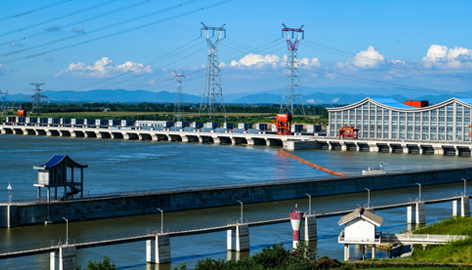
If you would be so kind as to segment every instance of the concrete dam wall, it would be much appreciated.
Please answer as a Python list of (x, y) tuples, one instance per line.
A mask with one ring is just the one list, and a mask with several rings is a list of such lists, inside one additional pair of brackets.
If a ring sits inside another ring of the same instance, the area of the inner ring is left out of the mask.
[(101, 197), (78, 199), (67, 201), (20, 203), (13, 202), (11, 206), (4, 204), (0, 206), (0, 227), (28, 225), (42, 223), (48, 220), (54, 222), (63, 222), (62, 217), (66, 217), (71, 221), (156, 213), (156, 206), (166, 211), (174, 211), (234, 205), (238, 204), (237, 200), (241, 200), (246, 204), (302, 198), (306, 198), (305, 193), (310, 193), (312, 197), (360, 192), (365, 192), (364, 187), (369, 187), (371, 191), (417, 186), (416, 183), (427, 185), (457, 182), (463, 178), (468, 179), (472, 178), (472, 167), (443, 169), (362, 176), (362, 175), (343, 177), (270, 182), (218, 187), (206, 187), (149, 193), (138, 193), (131, 195), (119, 195), (107, 197)]

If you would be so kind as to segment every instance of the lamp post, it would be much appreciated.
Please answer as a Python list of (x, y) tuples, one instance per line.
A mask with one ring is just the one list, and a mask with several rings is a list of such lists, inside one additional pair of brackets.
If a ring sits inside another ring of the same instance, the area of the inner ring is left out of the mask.
[(421, 202), (421, 184), (417, 183), (416, 183), (419, 187), (419, 202)]
[(307, 195), (309, 198), (309, 214), (310, 216), (312, 212), (310, 211), (312, 211), (311, 204), (311, 195), (307, 193), (304, 194)]
[(241, 218), (240, 222), (241, 224), (244, 223), (243, 220), (243, 202), (239, 201), (241, 200), (236, 200), (241, 204)]
[(367, 205), (369, 209), (370, 207), (370, 189), (366, 188), (364, 189), (368, 191), (368, 204)]
[(63, 218), (66, 222), (66, 246), (68, 246), (68, 218), (67, 220), (64, 216)]
[(163, 210), (162, 210), (159, 208), (156, 209), (161, 212), (161, 235), (163, 232)]
[(466, 182), (467, 180), (463, 178), (461, 178), (464, 182), (464, 191), (463, 196), (467, 195), (466, 194)]
[(12, 195), (10, 195), (10, 192), (12, 189), (10, 182), (9, 183), (9, 184), (7, 188), (8, 192), (9, 204), (11, 204), (11, 199)]

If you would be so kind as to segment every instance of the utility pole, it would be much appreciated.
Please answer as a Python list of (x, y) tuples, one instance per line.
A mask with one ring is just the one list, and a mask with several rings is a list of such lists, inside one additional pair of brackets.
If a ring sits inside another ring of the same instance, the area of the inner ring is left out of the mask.
[(33, 110), (35, 109), (39, 109), (42, 107), (41, 104), (41, 98), (49, 98), (46, 96), (41, 94), (40, 92), (44, 90), (40, 89), (40, 86), (44, 85), (44, 83), (30, 83), (30, 85), (34, 85), (35, 87), (34, 91), (33, 89), (34, 94), (28, 97), (33, 98), (33, 103), (31, 112), (35, 111)]
[[(288, 51), (288, 56), (286, 66), (284, 88), (280, 110), (281, 113), (288, 111), (294, 117), (297, 110), (306, 118), (300, 84), (300, 78), (298, 52), (298, 47), (300, 40), (304, 39), (304, 35), (303, 24), (299, 29), (289, 28), (282, 24), (284, 28), (282, 30), (282, 37), (285, 37)], [(294, 104), (298, 101), (301, 105)], [(292, 42), (292, 37), (295, 40)]]
[(173, 121), (185, 121), (184, 116), (183, 104), (182, 89), (181, 83), (182, 83), (183, 78), (185, 78), (184, 73), (183, 71), (182, 74), (177, 74), (177, 72), (175, 72), (175, 77), (177, 81), (177, 88), (175, 101), (174, 106)]
[[(223, 98), (219, 65), (218, 50), (219, 43), (226, 37), (226, 31), (224, 28), (225, 24), (220, 27), (208, 27), (202, 21), (201, 36), (203, 31), (205, 32), (205, 38), (207, 42), (208, 52), (206, 72), (204, 88), (202, 99), (199, 112), (199, 118), (201, 113), (207, 110), (210, 118), (215, 117), (215, 112), (223, 112), (226, 123), (226, 117), (227, 117)], [(217, 37), (215, 41), (210, 40), (215, 36), (215, 30), (217, 33)]]
[(6, 98), (8, 95), (8, 90), (5, 91), (7, 92), (2, 92), (0, 89), (0, 96), (2, 100), (2, 119), (5, 115), (6, 109)]

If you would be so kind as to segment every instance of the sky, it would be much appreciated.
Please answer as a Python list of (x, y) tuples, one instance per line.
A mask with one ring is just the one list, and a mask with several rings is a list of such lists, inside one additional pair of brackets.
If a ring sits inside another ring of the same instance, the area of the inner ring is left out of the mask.
[(398, 89), (411, 89), (417, 94), (442, 94), (472, 90), (472, 40), (469, 35), (471, 20), (472, 1), (357, 1), (203, 0), (175, 1), (165, 0), (3, 0), (0, 12), (0, 91), (8, 90), (10, 94), (31, 93), (31, 83), (44, 83), (43, 90), (60, 90), (86, 91), (96, 89), (119, 89), (175, 92), (177, 85), (174, 74), (183, 72), (185, 77), (182, 83), (183, 92), (196, 95), (203, 93), (208, 50), (206, 41), (201, 35), (202, 24), (218, 27), (224, 25), (226, 36), (218, 46), (223, 94), (263, 92), (283, 88), (287, 54), (286, 42), (282, 36), (282, 22), (291, 29), (303, 26), (304, 36), (298, 47), (301, 86), (311, 90), (319, 88), (326, 92), (330, 88), (354, 94), (380, 87), (387, 89), (384, 95), (395, 94)]

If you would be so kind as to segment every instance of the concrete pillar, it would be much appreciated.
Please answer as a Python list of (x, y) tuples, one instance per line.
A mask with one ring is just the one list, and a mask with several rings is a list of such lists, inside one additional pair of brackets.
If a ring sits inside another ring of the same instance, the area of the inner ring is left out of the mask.
[(409, 153), (409, 149), (407, 144), (402, 143), (401, 146), (403, 149), (403, 153)]
[(55, 270), (55, 261), (56, 253), (57, 252), (53, 251), (51, 252), (50, 253), (50, 270)]
[(154, 262), (152, 260), (152, 240), (146, 240), (146, 263), (150, 263)]
[(339, 141), (339, 142), (341, 146), (341, 151), (347, 151), (347, 147), (344, 141), (342, 140)]
[(231, 230), (227, 230), (227, 251), (231, 251), (235, 250), (235, 230), (233, 229), (229, 229)]
[(416, 204), (415, 219), (415, 223), (418, 224), (424, 224), (426, 223), (425, 208), (425, 203), (423, 202), (417, 202)]
[(23, 134), (24, 135), (28, 135), (28, 131), (24, 128), (22, 128)]
[(102, 134), (100, 132), (96, 131), (95, 133), (96, 135), (97, 140), (98, 138), (102, 138)]
[(359, 142), (355, 142), (356, 147), (356, 151), (361, 151), (361, 149), (358, 143)]
[(375, 259), (376, 248), (375, 244), (373, 245), (372, 246), (372, 259)]
[(304, 233), (304, 240), (308, 242), (309, 241), (317, 241), (317, 229), (316, 216), (305, 216), (304, 219), (304, 224), (305, 228)]
[(143, 140), (143, 136), (139, 133), (137, 133), (138, 139), (139, 140)]
[(75, 131), (70, 131), (70, 137), (76, 137), (77, 136)]
[(457, 205), (458, 201), (457, 200), (453, 200), (452, 203), (453, 211), (452, 215), (453, 217), (457, 217)]
[(247, 224), (245, 225), (237, 225), (236, 228), (236, 251), (238, 251), (238, 252), (250, 250), (249, 233), (249, 228)]
[(170, 236), (167, 234), (163, 235), (160, 235), (156, 236), (155, 241), (155, 263), (160, 264), (165, 263), (169, 263), (171, 262), (170, 241)]
[(39, 135), (39, 131), (35, 129), (33, 129), (34, 132), (37, 137)]
[(247, 137), (246, 136), (247, 145), (254, 145), (255, 143), (254, 144), (254, 139)]
[(458, 156), (459, 156), (459, 150), (456, 145), (453, 146), (455, 150), (455, 155)]
[(330, 142), (331, 141), (326, 141), (328, 145), (328, 150), (333, 150), (333, 148)]
[(46, 136), (52, 136), (52, 134), (50, 130), (45, 130)]
[(344, 247), (344, 261), (349, 261), (350, 255), (350, 248), (349, 244), (345, 244)]
[(172, 136), (170, 135), (166, 135), (167, 139), (169, 142), (172, 141)]
[(77, 266), (76, 253), (76, 247), (74, 246), (66, 246), (64, 247), (60, 247), (59, 250), (59, 270), (75, 270)]
[(182, 142), (189, 142), (188, 136), (184, 135), (181, 135)]
[(389, 142), (387, 145), (389, 148), (389, 153), (392, 153), (393, 152), (393, 148)]
[(438, 144), (433, 144), (432, 146), (434, 150), (434, 154), (437, 155), (444, 155), (444, 148), (443, 150), (442, 145)]
[(204, 141), (202, 136), (198, 136), (198, 141), (201, 143), (205, 142)]
[(129, 140), (130, 138), (128, 133), (124, 132), (121, 134), (123, 135), (123, 139)]
[(373, 142), (369, 142), (368, 144), (369, 148), (369, 151), (372, 152), (379, 152), (379, 148), (377, 144), (378, 143)]
[(412, 210), (413, 206), (407, 206), (407, 223), (411, 223), (409, 224), (413, 223), (413, 217)]
[(231, 137), (231, 139), (230, 137), (232, 145), (236, 145), (237, 143), (235, 138)]
[(63, 137), (64, 135), (62, 131), (58, 130), (57, 131), (60, 137)]
[(461, 216), (464, 217), (470, 217), (470, 205), (469, 198), (468, 196), (465, 196), (461, 197)]
[(217, 144), (221, 144), (221, 141), (219, 137), (217, 136), (213, 136), (212, 138), (214, 143)]
[(424, 154), (424, 151), (421, 145), (419, 144), (417, 145), (419, 149), (419, 154)]

